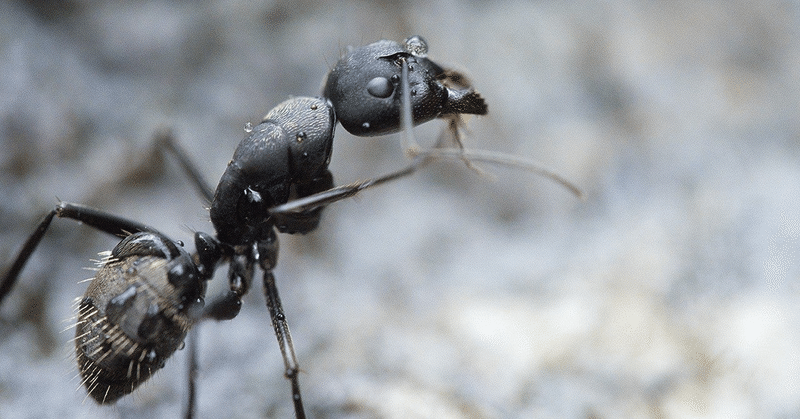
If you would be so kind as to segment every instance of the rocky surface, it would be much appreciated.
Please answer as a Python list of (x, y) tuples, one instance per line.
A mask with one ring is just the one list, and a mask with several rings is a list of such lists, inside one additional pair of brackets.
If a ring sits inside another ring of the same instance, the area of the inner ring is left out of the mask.
[[(565, 5), (543, 2), (275, 2), (199, 1), (115, 2), (74, 0), (0, 3), (0, 264), (5, 265), (56, 198), (93, 205), (154, 226), (189, 243), (193, 230), (212, 231), (205, 206), (173, 161), (161, 161), (150, 154), (152, 133), (170, 126), (212, 183), (217, 181), (243, 133), (243, 126), (291, 95), (318, 95), (324, 76), (346, 46), (419, 34), (427, 38), (432, 59), (466, 70), (489, 104), (490, 116), (471, 119), (467, 146), (517, 154), (539, 160), (583, 187), (587, 199), (581, 202), (556, 185), (524, 172), (485, 166), (492, 176), (481, 176), (455, 161), (329, 207), (319, 230), (305, 237), (284, 237), (276, 274), (301, 364), (303, 397), (311, 417), (460, 418), (529, 417), (796, 417), (800, 412), (800, 337), (798, 236), (800, 232), (800, 117), (800, 11), (794, 2), (578, 1)], [(97, 253), (112, 247), (115, 241), (68, 220), (57, 220), (0, 312), (0, 418), (84, 417), (139, 418), (179, 417), (185, 398), (185, 354), (179, 352), (146, 386), (112, 407), (96, 407), (75, 379), (68, 319)], [(201, 325), (199, 407), (200, 417), (291, 417), (289, 389), (258, 283), (234, 321)], [(398, 137), (356, 138), (338, 129), (331, 166), (338, 184), (374, 176), (405, 164)], [(443, 124), (432, 121), (414, 131), (421, 141), (434, 141)]]

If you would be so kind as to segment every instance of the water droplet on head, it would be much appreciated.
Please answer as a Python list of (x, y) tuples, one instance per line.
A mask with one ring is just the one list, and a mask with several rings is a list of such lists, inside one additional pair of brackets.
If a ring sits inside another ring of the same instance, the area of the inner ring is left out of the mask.
[(304, 139), (305, 139), (307, 135), (304, 131), (301, 131), (296, 134), (296, 139), (297, 143), (302, 143)]
[(244, 129), (245, 133), (250, 133), (253, 131), (253, 127), (252, 123), (248, 121), (244, 125)]
[(403, 43), (404, 49), (413, 55), (419, 57), (426, 57), (428, 50), (427, 42), (422, 37), (418, 35), (414, 35), (406, 39)]

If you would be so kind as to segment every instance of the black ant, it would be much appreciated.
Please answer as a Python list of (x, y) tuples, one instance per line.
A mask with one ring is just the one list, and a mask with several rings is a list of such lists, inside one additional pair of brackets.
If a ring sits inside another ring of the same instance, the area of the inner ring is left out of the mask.
[[(441, 158), (460, 158), (471, 165), (471, 161), (485, 161), (518, 166), (544, 174), (581, 194), (565, 180), (517, 157), (463, 149), (459, 136), (462, 114), (487, 114), (487, 105), (462, 74), (443, 68), (427, 58), (427, 46), (421, 36), (407, 38), (403, 44), (384, 40), (349, 51), (329, 72), (321, 98), (297, 97), (275, 106), (257, 126), (246, 126), (247, 136), (239, 145), (214, 191), (203, 180), (195, 166), (168, 133), (157, 136), (157, 144), (175, 157), (201, 194), (211, 202), (210, 217), (216, 234), (194, 233), (195, 253), (185, 251), (181, 242), (170, 239), (152, 227), (81, 205), (61, 201), (38, 225), (0, 281), (0, 302), (8, 295), (23, 268), (55, 217), (73, 219), (122, 239), (103, 262), (78, 304), (75, 341), (78, 369), (89, 395), (100, 404), (109, 404), (130, 393), (151, 376), (183, 344), (192, 326), (203, 319), (232, 319), (239, 313), (242, 297), (249, 289), (257, 266), (261, 268), (267, 305), (285, 365), (285, 377), (289, 380), (296, 418), (305, 418), (298, 376), (299, 366), (272, 272), (278, 257), (277, 233), (304, 234), (316, 229), (324, 206), (354, 195), (368, 188), (409, 175), (428, 163)], [(367, 136), (404, 131), (407, 151), (414, 159), (407, 168), (368, 180), (335, 187), (329, 167), (336, 121), (354, 135)], [(455, 147), (445, 147), (442, 140), (433, 149), (421, 150), (413, 140), (412, 127), (436, 118), (445, 119)], [(206, 286), (220, 263), (228, 263), (229, 292), (205, 303)], [(186, 417), (194, 415), (196, 360), (194, 351), (190, 349), (189, 396)]]

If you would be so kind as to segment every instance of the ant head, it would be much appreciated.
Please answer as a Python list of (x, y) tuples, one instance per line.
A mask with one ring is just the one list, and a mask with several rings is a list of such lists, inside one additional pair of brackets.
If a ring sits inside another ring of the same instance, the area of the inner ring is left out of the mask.
[[(401, 131), (400, 117), (403, 105), (402, 96), (404, 89), (408, 89), (414, 126), (444, 115), (465, 113), (486, 114), (486, 106), (482, 98), (468, 86), (463, 89), (452, 89), (448, 87), (449, 72), (427, 58), (427, 45), (422, 37), (412, 36), (401, 43), (385, 40), (354, 49), (340, 59), (328, 75), (323, 94), (334, 106), (338, 120), (346, 130), (355, 135), (372, 136)], [(407, 77), (403, 77), (403, 66), (407, 66)]]

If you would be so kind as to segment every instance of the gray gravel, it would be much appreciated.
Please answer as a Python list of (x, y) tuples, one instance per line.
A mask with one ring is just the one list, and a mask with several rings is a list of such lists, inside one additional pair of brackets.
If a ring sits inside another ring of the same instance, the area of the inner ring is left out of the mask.
[[(190, 241), (193, 230), (212, 231), (205, 207), (175, 163), (151, 158), (152, 133), (170, 126), (212, 183), (219, 178), (245, 126), (291, 95), (317, 95), (326, 72), (346, 47), (419, 34), (427, 38), (432, 59), (466, 70), (490, 105), (490, 116), (470, 119), (469, 147), (501, 151), (536, 159), (582, 186), (588, 198), (581, 202), (557, 185), (524, 172), (485, 166), (492, 176), (481, 176), (457, 163), (447, 163), (327, 208), (320, 230), (303, 237), (284, 237), (276, 274), (302, 368), (301, 385), (309, 415), (316, 418), (800, 417), (800, 256), (800, 152), (800, 5), (787, 1), (707, 1), (443, 2), (342, 2), (132, 1), (0, 2), (0, 265), (5, 265), (56, 199), (85, 203), (153, 225), (172, 237)], [(0, 418), (179, 417), (185, 398), (185, 354), (179, 352), (148, 384), (112, 407), (97, 407), (78, 386), (67, 333), (72, 301), (83, 293), (91, 259), (116, 241), (67, 220), (56, 221), (7, 302), (0, 309)], [(204, 418), (292, 417), (289, 388), (258, 283), (234, 321), (201, 325), (199, 411)], [(358, 138), (338, 129), (332, 166), (338, 184), (374, 176), (406, 164), (398, 137)], [(421, 141), (433, 141), (443, 125), (434, 121), (414, 131)]]

